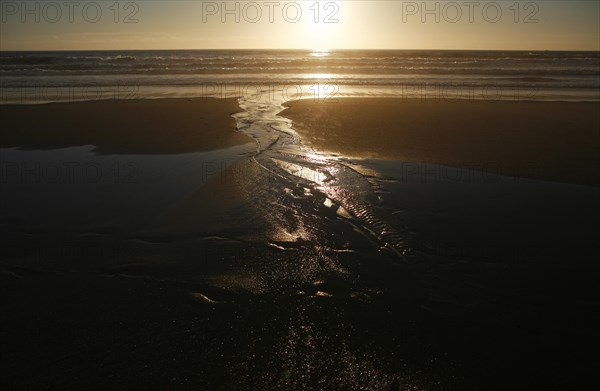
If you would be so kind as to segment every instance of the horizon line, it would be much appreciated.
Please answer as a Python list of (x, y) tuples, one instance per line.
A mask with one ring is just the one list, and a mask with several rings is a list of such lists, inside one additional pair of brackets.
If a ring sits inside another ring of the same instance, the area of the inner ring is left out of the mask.
[(427, 48), (416, 49), (400, 48), (355, 48), (351, 49), (347, 48), (171, 48), (167, 49), (154, 48), (150, 49), (45, 49), (16, 49), (6, 50), (0, 49), (0, 53), (5, 52), (74, 52), (87, 51), (91, 52), (112, 51), (212, 51), (256, 51), (260, 50), (265, 51), (331, 51), (423, 51), (467, 51), (474, 52), (478, 51), (485, 52), (495, 52), (493, 51), (503, 52), (596, 52), (600, 53), (600, 49), (463, 49), (455, 48), (451, 49)]

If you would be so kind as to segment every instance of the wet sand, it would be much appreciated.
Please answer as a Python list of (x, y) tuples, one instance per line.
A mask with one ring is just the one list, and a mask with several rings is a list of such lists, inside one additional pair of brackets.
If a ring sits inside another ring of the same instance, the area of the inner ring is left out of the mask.
[[(313, 183), (284, 169), (286, 162), (324, 169), (287, 155), (281, 147), (251, 159), (220, 160), (221, 151), (196, 160), (180, 157), (167, 172), (163, 155), (157, 165), (146, 165), (134, 183), (107, 181), (51, 184), (65, 187), (65, 197), (48, 197), (45, 180), (24, 182), (43, 197), (42, 207), (54, 210), (59, 202), (70, 204), (82, 198), (82, 188), (99, 198), (98, 204), (116, 216), (140, 213), (153, 219), (140, 230), (93, 229), (64, 231), (55, 228), (63, 219), (50, 219), (48, 225), (27, 225), (21, 233), (15, 219), (1, 218), (0, 309), (5, 316), (0, 328), (7, 375), (2, 379), (6, 389), (97, 388), (97, 384), (129, 389), (267, 389), (480, 390), (581, 388), (597, 367), (597, 301), (593, 293), (599, 270), (581, 251), (582, 244), (592, 247), (596, 231), (577, 236), (587, 225), (597, 221), (597, 210), (576, 193), (594, 193), (598, 188), (547, 183), (536, 192), (521, 186), (501, 192), (503, 183), (454, 189), (437, 182), (415, 188), (391, 181), (379, 191), (371, 188), (363, 200), (358, 174), (346, 178), (359, 213), (372, 195), (382, 195), (381, 202), (363, 220), (343, 218), (325, 203), (327, 187), (347, 190), (334, 180)], [(101, 153), (167, 153), (223, 146), (240, 136), (240, 144), (251, 140), (228, 129), (229, 111), (221, 105), (222, 117), (200, 102), (168, 100), (129, 104), (127, 135), (91, 133)], [(416, 250), (400, 260), (359, 229), (371, 217), (392, 210), (382, 217)], [(34, 137), (35, 129), (12, 137), (15, 145), (36, 148), (92, 143), (54, 113), (69, 129), (54, 140)], [(165, 208), (146, 208), (153, 193), (190, 177), (213, 174), (197, 187), (184, 188)], [(399, 157), (392, 142), (376, 147), (358, 130), (341, 145), (359, 152), (372, 148)], [(177, 114), (199, 126), (182, 129), (180, 138), (158, 126)], [(389, 106), (362, 111), (371, 124), (392, 124)], [(324, 109), (314, 109), (328, 125), (314, 125), (341, 135), (345, 118), (334, 118)], [(121, 126), (117, 121), (97, 114), (113, 103), (86, 103), (76, 116), (87, 110), (98, 120)], [(411, 156), (425, 156), (438, 142), (430, 135)], [(489, 244), (459, 227), (470, 224), (494, 240)], [(94, 191), (94, 186), (110, 188), (118, 203)], [(145, 114), (155, 119), (151, 127), (132, 125)], [(24, 215), (32, 206), (26, 202), (6, 208)], [(8, 182), (8, 191), (27, 191), (21, 182)], [(213, 118), (212, 124), (202, 127), (196, 116)], [(50, 106), (23, 109), (26, 113), (47, 111)], [(78, 214), (92, 222), (101, 212)], [(122, 201), (127, 195), (139, 203), (132, 207)], [(328, 169), (341, 177), (341, 163)], [(155, 141), (142, 140), (150, 127)], [(34, 156), (24, 162), (36, 162), (38, 151), (24, 151)], [(495, 243), (500, 243), (510, 254), (498, 253)], [(518, 235), (529, 250), (514, 245)], [(547, 263), (548, 252), (562, 263)], [(128, 155), (104, 156), (118, 162)], [(530, 201), (543, 198), (543, 202), (532, 209)], [(453, 232), (448, 243), (436, 240)], [(211, 163), (208, 171), (202, 172), (202, 162)], [(360, 109), (346, 110), (351, 119)], [(298, 127), (308, 143), (311, 135)], [(485, 224), (477, 224), (479, 215), (485, 215)], [(535, 253), (542, 246), (549, 248), (545, 253)], [(61, 105), (64, 114), (73, 108)], [(296, 238), (285, 242), (285, 233)]]
[(3, 125), (0, 134), (0, 147), (19, 147), (23, 149), (53, 149), (73, 146), (92, 145), (97, 146), (94, 152), (104, 154), (126, 153), (131, 154), (170, 154), (213, 150), (253, 142), (250, 138), (236, 131), (236, 123), (231, 114), (241, 111), (236, 99), (199, 98), (194, 100), (182, 99), (164, 99), (137, 101), (106, 101), (46, 104), (42, 105), (1, 105), (0, 109)]
[(598, 103), (550, 102), (497, 102), (469, 101), (443, 102), (430, 100), (374, 98), (349, 98), (327, 103), (304, 100), (286, 104), (289, 108), (280, 115), (291, 119), (303, 142), (319, 150), (360, 158), (395, 159), (414, 162), (431, 163), (468, 168), (480, 168), (495, 173), (573, 183), (598, 185), (600, 176), (598, 152), (600, 148), (600, 108)]

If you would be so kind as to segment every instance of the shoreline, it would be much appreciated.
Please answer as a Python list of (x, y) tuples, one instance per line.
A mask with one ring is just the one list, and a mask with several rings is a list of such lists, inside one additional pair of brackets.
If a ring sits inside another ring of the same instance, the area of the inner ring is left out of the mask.
[[(275, 96), (282, 95), (284, 104), (307, 100), (334, 101), (341, 99), (399, 99), (405, 101), (414, 101), (442, 103), (487, 102), (509, 102), (522, 103), (531, 102), (600, 103), (600, 97), (595, 88), (538, 88), (534, 86), (506, 85), (495, 87), (500, 94), (488, 96), (484, 94), (488, 87), (478, 87), (467, 85), (451, 85), (446, 89), (441, 89), (442, 85), (431, 85), (429, 90), (421, 90), (429, 87), (417, 84), (409, 86), (404, 85), (376, 84), (363, 85), (339, 83), (334, 80), (307, 79), (300, 81), (267, 81), (258, 84), (250, 81), (233, 81), (214, 84), (208, 81), (202, 81), (195, 84), (185, 85), (142, 86), (137, 90), (117, 90), (111, 85), (100, 86), (100, 96), (90, 98), (85, 92), (87, 87), (81, 86), (63, 87), (66, 99), (47, 99), (35, 95), (35, 89), (28, 94), (21, 88), (0, 87), (0, 107), (17, 106), (32, 106), (59, 103), (120, 102), (166, 100), (249, 99), (256, 102), (256, 88), (260, 91), (259, 96)], [(324, 90), (314, 91), (315, 83), (324, 87), (335, 87), (333, 92)], [(242, 92), (243, 87), (252, 85), (254, 88), (246, 93)], [(296, 92), (290, 96), (289, 87), (294, 87)], [(204, 90), (210, 86), (210, 91)], [(23, 94), (31, 98), (26, 99)]]

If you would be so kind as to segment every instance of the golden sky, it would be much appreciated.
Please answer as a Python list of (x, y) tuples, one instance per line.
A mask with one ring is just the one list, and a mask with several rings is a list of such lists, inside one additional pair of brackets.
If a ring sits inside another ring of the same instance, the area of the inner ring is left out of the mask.
[(216, 1), (119, 1), (104, 1), (88, 2), (6, 1), (1, 1), (0, 50), (85, 50), (146, 49), (417, 49), (600, 50), (600, 2), (596, 1), (372, 1)]

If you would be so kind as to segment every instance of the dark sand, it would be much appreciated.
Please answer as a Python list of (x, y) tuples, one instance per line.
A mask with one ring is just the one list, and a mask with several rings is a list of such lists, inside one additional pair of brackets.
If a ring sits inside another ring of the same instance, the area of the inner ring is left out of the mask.
[(168, 154), (205, 151), (224, 148), (251, 142), (250, 138), (238, 132), (234, 132), (237, 123), (230, 115), (240, 110), (236, 99), (201, 98), (192, 100), (184, 99), (164, 99), (137, 101), (106, 101), (67, 103), (56, 103), (40, 105), (0, 105), (0, 112), (3, 126), (0, 135), (0, 147), (19, 147), (23, 149), (50, 149), (74, 146), (95, 145), (97, 153), (158, 154)]
[[(114, 233), (61, 234), (60, 230), (16, 232), (12, 220), (0, 221), (0, 295), (2, 363), (1, 389), (146, 389), (269, 390), (273, 389), (476, 390), (585, 389), (598, 367), (597, 267), (581, 251), (580, 229), (573, 231), (571, 207), (587, 207), (550, 193), (541, 208), (531, 208), (527, 199), (515, 203), (501, 198), (501, 209), (476, 230), (510, 239), (516, 225), (530, 227), (522, 217), (505, 226), (493, 219), (506, 209), (516, 216), (525, 209), (544, 217), (532, 226), (547, 228), (521, 237), (538, 249), (541, 236), (551, 252), (556, 252), (556, 236), (565, 232), (562, 247), (574, 250), (559, 267), (537, 267), (528, 259), (512, 241), (507, 241), (511, 258), (499, 254), (491, 260), (480, 255), (496, 250), (494, 246), (478, 251), (471, 236), (463, 237), (449, 248), (437, 244), (435, 232), (421, 240), (433, 245), (430, 252), (407, 263), (391, 259), (323, 204), (323, 194), (305, 198), (301, 182), (289, 198), (279, 187), (251, 194), (249, 201), (258, 211), (292, 231), (297, 223), (319, 240), (290, 243), (284, 249), (244, 238), (249, 231), (264, 232), (262, 220), (237, 208), (247, 193), (236, 193), (238, 178), (261, 185), (271, 177), (251, 162), (241, 162), (224, 170), (170, 209), (142, 234), (123, 237)], [(517, 118), (531, 116), (527, 104), (514, 104), (507, 119), (491, 108), (475, 109), (479, 104), (420, 105), (378, 100), (347, 100), (323, 108), (306, 102), (296, 104), (290, 112), (306, 142), (355, 155), (410, 158), (418, 161), (489, 160), (493, 157), (477, 149), (499, 145), (506, 153), (529, 152), (536, 156), (552, 146), (588, 141), (581, 150), (597, 148), (597, 134), (583, 133), (560, 140), (560, 131), (548, 138), (535, 123), (522, 129), (536, 129), (539, 145), (515, 130)], [(216, 148), (250, 140), (232, 131), (229, 113), (239, 110), (233, 101), (196, 101), (167, 100), (140, 103), (105, 102), (27, 107), (2, 107), (2, 120), (25, 132), (13, 134), (3, 126), (1, 145), (33, 148), (93, 144), (103, 152), (168, 153)], [(444, 210), (426, 188), (413, 196), (425, 201), (397, 224), (410, 221), (410, 215), (444, 234), (472, 221), (477, 208), (467, 215), (451, 208)], [(402, 134), (390, 115), (405, 110), (404, 121), (420, 122), (416, 110), (441, 112), (422, 119), (440, 126)], [(487, 118), (495, 118), (510, 128), (480, 131)], [(583, 128), (598, 118), (576, 104), (582, 112), (577, 117)], [(312, 141), (305, 127), (315, 126), (324, 142)], [(440, 128), (454, 123), (458, 131), (452, 138)], [(354, 252), (330, 250), (344, 247), (346, 242), (353, 243)], [(564, 105), (550, 116), (567, 118)], [(216, 231), (209, 237), (199, 235), (208, 227)], [(597, 221), (597, 208), (591, 210), (589, 222)], [(132, 210), (116, 207), (114, 213), (131, 214)], [(78, 131), (77, 121), (85, 123), (86, 132)], [(57, 133), (47, 132), (50, 118)], [(114, 108), (118, 115), (98, 108)], [(580, 192), (598, 189), (578, 187)], [(243, 231), (238, 237), (232, 225)], [(162, 124), (180, 124), (167, 129)]]
[(369, 99), (349, 98), (327, 103), (304, 100), (291, 103), (281, 115), (291, 118), (304, 143), (320, 150), (361, 158), (397, 159), (406, 161), (441, 164), (469, 168), (482, 168), (493, 172), (510, 175), (585, 184), (598, 184), (600, 157), (600, 105), (596, 103), (548, 102), (496, 102), (474, 101), (448, 102), (378, 98)]

